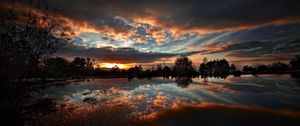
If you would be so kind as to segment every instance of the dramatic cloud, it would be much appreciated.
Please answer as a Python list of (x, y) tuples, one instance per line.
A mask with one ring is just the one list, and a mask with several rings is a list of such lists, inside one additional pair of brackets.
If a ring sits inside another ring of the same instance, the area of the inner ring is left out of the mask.
[[(244, 1), (236, 0), (222, 1), (200, 0), (163, 0), (165, 1), (153, 0), (149, 1), (143, 0), (124, 0), (120, 1), (116, 0), (100, 0), (102, 1), (94, 0), (87, 1), (79, 0), (61, 0), (59, 1), (54, 1), (48, 2), (49, 6), (54, 7), (59, 14), (74, 19), (79, 22), (86, 22), (100, 29), (107, 28), (112, 29), (113, 31), (122, 33), (130, 31), (131, 27), (126, 21), (127, 20), (139, 23), (144, 23), (163, 28), (169, 28), (172, 33), (175, 34), (185, 31), (186, 32), (195, 31), (200, 33), (204, 33), (227, 30), (242, 29), (254, 28), (270, 24), (280, 25), (290, 23), (299, 23), (300, 19), (300, 10), (298, 6), (300, 1), (294, 0), (250, 0)], [(114, 17), (121, 17), (126, 20), (118, 20)], [(20, 3), (26, 4), (25, 1), (20, 1)]]
[(243, 58), (256, 57), (282, 57), (279, 59), (285, 60), (289, 59), (291, 55), (299, 55), (300, 53), (300, 44), (296, 44), (296, 43), (300, 43), (300, 40), (296, 40), (294, 41), (283, 42), (263, 41), (259, 41), (249, 42), (241, 44), (235, 44), (225, 49), (224, 51), (227, 52), (226, 56)]
[(204, 51), (200, 54), (209, 55), (222, 53), (225, 57), (229, 57), (233, 61), (238, 61), (238, 60), (247, 62), (252, 61), (257, 61), (255, 62), (262, 61), (262, 62), (269, 61), (286, 61), (290, 59), (293, 55), (299, 55), (300, 53), (300, 40), (296, 40), (292, 41), (250, 41), (241, 43), (237, 43), (233, 41), (230, 41), (226, 43), (218, 42), (209, 42), (199, 47), (197, 47)]
[(86, 21), (100, 26), (105, 25), (122, 29), (128, 29), (125, 27), (120, 27), (120, 22), (114, 22), (110, 20), (116, 16), (121, 16), (127, 19), (164, 27), (169, 27), (169, 28), (185, 30), (208, 31), (231, 29), (242, 29), (270, 24), (283, 24), (295, 22), (299, 22), (300, 9), (299, 8), (300, 1), (294, 0), (248, 0), (244, 1), (236, 0), (222, 1), (200, 0), (154, 0), (149, 1), (147, 0), (121, 0), (123, 1), (115, 0), (91, 0), (87, 1), (79, 0), (61, 0), (59, 1), (53, 1), (49, 2), (49, 5), (55, 7), (59, 13), (80, 21)]
[[(57, 1), (47, 1), (50, 8), (50, 16), (55, 16), (64, 28), (63, 34), (71, 38), (70, 42), (73, 46), (60, 50), (58, 54), (62, 56), (71, 57), (76, 56), (93, 57), (102, 62), (118, 62), (126, 63), (141, 62), (141, 63), (158, 61), (162, 58), (170, 58), (182, 54), (190, 55), (197, 61), (202, 61), (198, 58), (209, 57), (210, 59), (221, 58), (228, 58), (230, 61), (258, 59), (268, 61), (288, 60), (293, 55), (299, 54), (300, 26), (300, 1), (294, 0), (232, 0), (222, 1), (200, 0), (111, 0), (61, 0)], [(1, 12), (8, 9), (19, 11), (25, 11), (29, 9), (38, 14), (44, 14), (35, 4), (31, 4), (26, 0), (16, 0), (15, 4), (6, 1), (0, 2)]]
[(88, 57), (94, 59), (98, 62), (102, 62), (121, 63), (149, 63), (161, 60), (163, 58), (170, 58), (181, 55), (189, 56), (194, 54), (201, 53), (198, 51), (196, 51), (184, 53), (173, 53), (175, 54), (168, 53), (148, 52), (141, 52), (132, 48), (128, 47), (120, 48), (107, 47), (95, 48), (86, 48), (81, 46), (77, 46), (71, 45), (67, 47), (59, 50), (56, 54), (56, 55), (65, 57), (69, 59), (73, 59), (73, 58), (78, 56), (81, 57)]

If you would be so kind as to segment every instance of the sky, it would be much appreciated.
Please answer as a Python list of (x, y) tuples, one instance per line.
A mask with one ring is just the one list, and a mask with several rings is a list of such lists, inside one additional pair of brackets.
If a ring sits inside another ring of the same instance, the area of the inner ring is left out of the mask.
[[(193, 0), (47, 0), (51, 13), (67, 30), (66, 34), (71, 38), (67, 47), (59, 49), (55, 55), (71, 59), (77, 56), (84, 57), (89, 57), (95, 59), (97, 63), (139, 64), (163, 63), (161, 62), (173, 63), (177, 56), (182, 55), (188, 56), (195, 63), (201, 63), (205, 56), (210, 60), (226, 58), (229, 61), (238, 65), (255, 64), (268, 64), (279, 61), (287, 63), (294, 55), (300, 54), (300, 0)], [(14, 9), (18, 8), (22, 10), (29, 8), (36, 8), (28, 4), (27, 0), (15, 0)], [(7, 8), (11, 7), (7, 1), (4, 0), (0, 2), (1, 8)], [(36, 9), (37, 12), (41, 10)]]

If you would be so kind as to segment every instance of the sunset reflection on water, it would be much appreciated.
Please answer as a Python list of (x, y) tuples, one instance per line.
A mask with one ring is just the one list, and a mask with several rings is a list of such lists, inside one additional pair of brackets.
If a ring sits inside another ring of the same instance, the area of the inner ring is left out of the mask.
[[(194, 78), (190, 84), (182, 86), (173, 79), (152, 78), (151, 80), (145, 79), (134, 79), (129, 82), (127, 78), (107, 79), (93, 79), (67, 82), (63, 82), (64, 85), (51, 86), (42, 91), (44, 98), (54, 98), (56, 105), (56, 112), (44, 116), (38, 121), (42, 121), (56, 120), (51, 122), (57, 125), (89, 124), (92, 125), (147, 125), (145, 124), (156, 125), (171, 125), (183, 115), (187, 115), (188, 118), (204, 117), (201, 113), (206, 114), (210, 117), (216, 114), (221, 118), (224, 113), (224, 119), (230, 118), (225, 116), (239, 117), (237, 120), (248, 116), (255, 119), (255, 115), (260, 118), (271, 117), (283, 119), (281, 123), (286, 121), (294, 123), (299, 123), (300, 115), (299, 113), (300, 107), (300, 85), (297, 80), (286, 75), (275, 77), (279, 75), (266, 75), (261, 77), (245, 76), (240, 78), (231, 76), (225, 79), (210, 78), (206, 79), (200, 78)], [(196, 123), (194, 119), (188, 121)], [(214, 120), (207, 118), (209, 120)]]

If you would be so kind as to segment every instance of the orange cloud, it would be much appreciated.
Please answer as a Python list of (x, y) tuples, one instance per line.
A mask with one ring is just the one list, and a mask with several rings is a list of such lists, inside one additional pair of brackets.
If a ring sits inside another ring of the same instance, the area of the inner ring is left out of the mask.
[[(55, 19), (62, 26), (61, 30), (56, 31), (56, 34), (62, 34), (67, 37), (71, 38), (79, 35), (84, 32), (98, 33), (102, 33), (106, 35), (114, 41), (118, 41), (125, 42), (130, 41), (129, 37), (134, 35), (134, 34), (131, 30), (125, 31), (121, 31), (115, 28), (107, 26), (97, 26), (93, 24), (86, 21), (82, 21), (80, 22), (68, 17), (55, 13), (50, 13), (46, 14), (41, 10), (34, 8), (30, 6), (16, 3), (12, 4), (5, 3), (1, 3), (0, 5), (1, 7), (9, 10), (13, 10), (18, 13), (24, 13), (29, 12), (36, 15), (37, 16), (44, 16), (46, 15)], [(22, 19), (22, 15), (20, 15), (19, 18)]]
[(150, 24), (154, 26), (158, 26), (162, 28), (162, 29), (166, 28), (170, 30), (174, 35), (178, 35), (184, 33), (190, 33), (195, 32), (201, 34), (207, 34), (217, 32), (227, 31), (234, 30), (239, 30), (252, 29), (268, 25), (283, 25), (293, 23), (300, 23), (300, 16), (291, 16), (274, 19), (270, 19), (269, 21), (255, 22), (254, 23), (250, 22), (246, 22), (232, 21), (232, 23), (226, 26), (227, 25), (220, 27), (208, 25), (210, 26), (206, 26), (204, 25), (198, 26), (194, 26), (196, 22), (196, 20), (190, 19), (186, 19), (185, 23), (181, 22), (179, 22), (183, 24), (176, 24), (169, 20), (163, 20), (156, 15), (160, 15), (161, 14), (158, 14), (154, 15), (149, 15), (146, 17), (137, 17), (129, 18), (136, 22), (148, 24)]
[[(152, 113), (136, 122), (139, 125), (163, 125), (167, 121), (177, 125), (220, 125), (219, 121), (220, 122), (225, 125), (230, 124), (241, 125), (262, 125), (260, 124), (269, 125), (293, 125), (299, 121), (300, 117), (300, 113), (295, 111), (289, 110), (276, 110), (260, 107), (249, 106), (243, 105), (231, 105), (212, 103), (203, 102), (198, 104), (192, 105), (177, 105), (176, 107), (164, 110), (164, 111)], [(269, 120), (272, 118), (277, 118), (280, 120)], [(212, 120), (218, 119), (218, 121), (214, 121)], [(242, 123), (236, 123), (240, 121)], [(234, 120), (231, 119), (234, 118)]]

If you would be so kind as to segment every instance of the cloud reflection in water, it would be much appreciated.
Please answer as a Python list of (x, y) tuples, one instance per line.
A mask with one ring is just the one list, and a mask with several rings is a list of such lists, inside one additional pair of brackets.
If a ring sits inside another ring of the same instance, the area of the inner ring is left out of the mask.
[[(173, 79), (165, 80), (158, 78), (154, 78), (151, 80), (139, 80), (135, 79), (130, 82), (121, 79), (117, 79), (118, 81), (112, 79), (114, 83), (109, 83), (110, 79), (97, 79), (90, 81), (82, 81), (76, 82), (60, 87), (51, 87), (45, 90), (45, 96), (50, 97), (55, 97), (58, 99), (56, 108), (59, 111), (48, 117), (52, 119), (40, 119), (44, 121), (56, 119), (61, 121), (50, 121), (62, 124), (72, 124), (76, 122), (89, 122), (93, 124), (101, 124), (110, 125), (108, 120), (113, 120), (113, 125), (130, 124), (134, 122), (143, 124), (145, 120), (151, 120), (160, 124), (169, 125), (168, 120), (178, 120), (179, 117), (186, 116), (192, 118), (191, 122), (193, 122), (193, 115), (210, 120), (215, 113), (220, 120), (224, 119), (233, 118), (241, 116), (241, 118), (237, 118), (238, 121), (244, 120), (251, 121), (245, 117), (255, 118), (258, 114), (263, 119), (268, 116), (276, 118), (281, 118), (294, 121), (295, 118), (299, 119), (299, 107), (300, 95), (297, 89), (299, 86), (296, 81), (286, 76), (280, 77), (284, 79), (274, 80), (274, 76), (264, 76), (260, 78), (248, 76), (240, 78), (229, 77), (225, 80), (219, 79), (209, 79), (205, 80), (196, 78), (191, 83), (184, 86), (177, 84), (178, 80)], [(195, 111), (189, 115), (189, 110)], [(175, 116), (168, 117), (170, 113)], [(267, 124), (269, 118), (265, 118)], [(208, 114), (207, 118), (202, 115)], [(223, 117), (224, 113), (229, 115)], [(56, 94), (58, 91), (60, 95)]]

